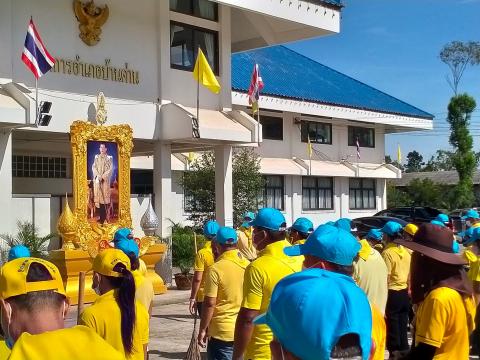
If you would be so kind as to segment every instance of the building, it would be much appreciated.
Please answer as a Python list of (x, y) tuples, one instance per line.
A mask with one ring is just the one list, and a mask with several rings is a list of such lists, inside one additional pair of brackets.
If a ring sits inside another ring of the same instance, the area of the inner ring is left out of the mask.
[[(108, 124), (128, 123), (134, 130), (134, 151), (132, 161), (132, 215), (137, 232), (139, 220), (147, 205), (145, 194), (154, 193), (156, 211), (162, 222), (161, 236), (169, 236), (170, 223), (185, 220), (184, 197), (179, 181), (186, 166), (185, 153), (214, 150), (216, 157), (216, 199), (218, 220), (228, 225), (232, 220), (231, 154), (233, 146), (244, 145), (256, 146), (261, 159), (261, 171), (266, 176), (265, 203), (283, 210), (289, 223), (302, 214), (308, 216), (318, 223), (343, 216), (354, 217), (372, 214), (386, 206), (385, 179), (401, 177), (397, 169), (384, 163), (384, 135), (388, 133), (431, 129), (434, 116), (281, 46), (272, 46), (291, 41), (339, 33), (341, 5), (339, 0), (253, 1), (138, 0), (134, 5), (126, 0), (104, 1), (96, 6), (109, 5), (109, 18), (103, 26), (98, 44), (88, 47), (79, 36), (79, 28), (70, 1), (44, 0), (41, 5), (33, 0), (3, 1), (0, 16), (0, 32), (4, 39), (0, 61), (0, 160), (1, 207), (10, 210), (0, 220), (2, 232), (14, 231), (16, 220), (32, 220), (44, 233), (53, 231), (66, 194), (72, 190), (70, 147), (68, 133), (70, 124), (77, 119), (94, 119), (97, 92), (103, 91), (107, 98)], [(58, 60), (54, 71), (41, 78), (39, 84), (39, 100), (52, 102), (52, 121), (48, 127), (34, 128), (33, 78), (19, 59), (30, 14), (34, 19), (48, 49)], [(196, 45), (203, 49), (222, 86), (219, 96), (202, 90), (199, 123), (195, 125), (196, 85), (191, 75)], [(265, 86), (260, 102), (262, 128), (251, 115), (246, 94), (254, 62), (259, 63)], [(131, 72), (128, 79), (109, 78), (109, 69)], [(83, 70), (92, 67), (108, 75), (93, 76)], [(308, 137), (312, 143), (313, 155), (309, 158), (307, 147)], [(360, 146), (360, 160), (357, 156), (357, 138)]]
[[(60, 0), (3, 0), (0, 6), (0, 33), (2, 38), (0, 64), (0, 205), (3, 210), (0, 225), (1, 233), (14, 232), (16, 220), (30, 220), (44, 233), (53, 231), (63, 205), (62, 198), (72, 191), (71, 153), (68, 133), (70, 124), (77, 119), (94, 120), (96, 97), (100, 90), (107, 96), (108, 124), (128, 124), (133, 128), (134, 138), (133, 168), (147, 156), (153, 159), (153, 191), (155, 195), (155, 209), (162, 222), (160, 235), (169, 236), (170, 219), (176, 216), (171, 206), (177, 195), (172, 189), (172, 170), (179, 166), (175, 153), (214, 149), (217, 160), (216, 202), (218, 221), (229, 225), (232, 220), (231, 160), (232, 146), (255, 144), (260, 128), (252, 117), (232, 106), (231, 79), (231, 53), (260, 47), (338, 33), (340, 29), (341, 0), (297, 0), (293, 1), (221, 0), (138, 0), (134, 2), (123, 0), (99, 0), (94, 3)], [(57, 61), (54, 70), (39, 80), (39, 100), (52, 102), (50, 125), (46, 127), (35, 128), (34, 77), (20, 60), (28, 22), (32, 16), (47, 48)], [(205, 90), (201, 91), (200, 121), (195, 124), (196, 84), (191, 74), (198, 45), (202, 48), (222, 85), (220, 94), (214, 95)], [(131, 202), (135, 229), (139, 230), (138, 222), (147, 205), (144, 198), (133, 196)], [(86, 13), (75, 14), (73, 4), (84, 9), (79, 11), (103, 14), (93, 31), (81, 22)], [(99, 9), (85, 9), (94, 5)]]

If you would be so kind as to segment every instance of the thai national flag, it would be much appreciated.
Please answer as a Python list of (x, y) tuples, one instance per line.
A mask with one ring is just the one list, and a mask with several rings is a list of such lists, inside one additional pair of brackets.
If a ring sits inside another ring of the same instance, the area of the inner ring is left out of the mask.
[(49, 54), (42, 41), (37, 31), (32, 19), (30, 20), (27, 33), (25, 41), (24, 48), (21, 58), (26, 65), (33, 73), (36, 78), (37, 79), (50, 70), (54, 65), (55, 61), (53, 57)]
[(260, 91), (264, 88), (264, 84), (261, 77), (259, 72), (259, 68), (258, 64), (254, 64), (254, 69), (252, 75), (251, 83), (248, 91), (249, 99), (249, 104), (253, 106), (252, 107), (254, 113), (259, 110), (258, 109), (258, 103)]

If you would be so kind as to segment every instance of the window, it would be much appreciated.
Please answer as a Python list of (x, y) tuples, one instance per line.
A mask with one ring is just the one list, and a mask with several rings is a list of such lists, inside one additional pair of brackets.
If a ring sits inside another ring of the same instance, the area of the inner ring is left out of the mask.
[(218, 33), (213, 31), (208, 30), (181, 23), (171, 22), (170, 29), (170, 35), (171, 45), (170, 49), (171, 57), (171, 67), (182, 70), (193, 71), (193, 70), (199, 46), (204, 53), (214, 73), (218, 75), (219, 64), (218, 47)]
[(218, 6), (217, 4), (207, 0), (170, 0), (170, 10), (210, 20), (217, 21), (218, 19)]
[(149, 194), (153, 194), (153, 171), (151, 170), (131, 169), (130, 173), (131, 175), (131, 194), (144, 195)]
[(13, 155), (12, 160), (12, 176), (17, 177), (51, 178), (67, 178), (66, 165), (66, 158), (56, 157), (33, 156)]
[(348, 128), (348, 146), (356, 146), (357, 138), (360, 147), (366, 147), (375, 148), (375, 132), (373, 128), (352, 127), (350, 125)]
[(283, 140), (283, 118), (279, 117), (267, 116), (260, 115), (260, 123), (262, 126), (262, 131), (263, 139), (274, 140)]
[(264, 176), (265, 182), (265, 186), (261, 195), (262, 207), (270, 207), (275, 208), (280, 210), (284, 210), (284, 177), (277, 175), (270, 175)]
[(376, 198), (375, 183), (375, 179), (351, 178), (349, 184), (349, 201), (350, 209), (376, 209)]
[(311, 143), (326, 144), (332, 144), (332, 129), (331, 124), (317, 122), (305, 121), (301, 121), (301, 141), (307, 143), (309, 137)]
[(302, 210), (320, 210), (333, 209), (333, 178), (327, 177), (302, 177)]

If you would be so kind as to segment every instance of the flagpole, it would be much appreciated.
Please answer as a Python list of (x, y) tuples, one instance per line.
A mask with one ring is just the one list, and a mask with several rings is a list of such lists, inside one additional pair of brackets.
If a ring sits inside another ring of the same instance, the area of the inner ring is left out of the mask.
[(39, 112), (38, 103), (38, 80), (36, 76), (35, 78), (35, 111), (36, 109), (35, 116), (35, 125), (37, 125), (38, 119), (38, 110)]
[[(196, 105), (197, 107), (196, 112), (197, 122), (199, 125), (199, 93), (200, 85), (201, 67), (201, 63), (202, 62), (198, 61), (199, 68), (198, 71), (199, 69), (197, 76), (198, 76), (197, 83), (197, 101)], [(199, 54), (201, 50), (199, 46), (197, 53), (197, 60), (198, 60)]]

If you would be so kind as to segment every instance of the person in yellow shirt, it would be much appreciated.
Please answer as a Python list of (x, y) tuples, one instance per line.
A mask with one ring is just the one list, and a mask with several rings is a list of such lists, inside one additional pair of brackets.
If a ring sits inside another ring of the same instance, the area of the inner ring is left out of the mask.
[(199, 250), (195, 257), (194, 268), (194, 273), (189, 304), (189, 311), (193, 316), (197, 313), (201, 317), (202, 305), (204, 298), (204, 284), (205, 282), (204, 275), (208, 269), (214, 262), (214, 255), (212, 249), (212, 241), (215, 237), (220, 227), (216, 221), (210, 220), (205, 223), (203, 233), (207, 240), (203, 248)]
[(480, 227), (480, 216), (478, 212), (474, 209), (469, 209), (462, 218), (466, 223), (466, 225), (467, 229), (471, 227), (476, 228), (476, 227)]
[(135, 296), (136, 300), (140, 302), (145, 308), (151, 317), (153, 299), (154, 297), (154, 290), (153, 286), (152, 281), (145, 276), (140, 268), (139, 249), (137, 243), (133, 239), (133, 235), (131, 240), (122, 241), (114, 243), (116, 248), (122, 251), (129, 257), (131, 266), (132, 274), (134, 278), (136, 291)]
[(412, 241), (415, 234), (418, 230), (418, 226), (412, 223), (410, 223), (406, 225), (403, 230), (403, 238), (408, 241)]
[(147, 349), (149, 338), (149, 316), (147, 311), (141, 303), (135, 300), (135, 284), (131, 269), (130, 260), (123, 251), (111, 248), (102, 251), (95, 258), (93, 262), (93, 279), (92, 288), (100, 295), (91, 306), (87, 307), (80, 316), (79, 323), (92, 329), (129, 360), (142, 360), (147, 359)]
[(237, 318), (235, 329), (233, 359), (271, 360), (270, 343), (274, 335), (266, 325), (254, 326), (253, 319), (259, 314), (267, 311), (273, 289), (278, 282), (284, 277), (302, 269), (302, 262), (300, 258), (290, 258), (284, 254), (283, 249), (291, 244), (286, 240), (286, 224), (284, 216), (279, 210), (271, 208), (262, 208), (251, 224), (253, 228), (253, 239), (260, 256), (248, 266), (245, 273), (242, 305)]
[(253, 228), (250, 224), (255, 218), (255, 214), (249, 211), (244, 214), (243, 218), (243, 222), (241, 226), (237, 229), (238, 243), (238, 250), (250, 261), (254, 261), (257, 257), (257, 251), (253, 242), (252, 236)]
[(296, 219), (289, 230), (290, 236), (290, 242), (294, 245), (301, 244), (305, 243), (305, 242), (308, 237), (314, 230), (314, 226), (312, 222), (308, 219), (304, 217), (301, 217)]
[[(11, 350), (8, 360), (38, 360), (42, 359), (57, 360), (85, 360), (89, 359), (100, 360), (116, 360), (125, 359), (122, 355), (92, 330), (84, 326), (76, 326), (69, 328), (65, 328), (64, 320), (67, 314), (69, 306), (60, 272), (56, 266), (46, 260), (29, 257), (15, 259), (3, 265), (0, 271), (0, 300), (1, 324), (6, 340), (6, 344)], [(6, 349), (2, 346), (1, 356), (8, 356)]]
[(207, 359), (216, 360), (231, 359), (233, 351), (233, 346), (235, 323), (243, 297), (243, 282), (245, 270), (250, 263), (237, 248), (238, 239), (236, 231), (229, 227), (220, 227), (213, 244), (219, 256), (217, 260), (210, 268), (206, 274), (205, 293), (198, 339), (199, 346), (205, 347), (208, 337)]
[(469, 359), (469, 336), (474, 327), (475, 309), (471, 284), (466, 278), (463, 267), (467, 261), (453, 251), (453, 234), (450, 229), (432, 224), (423, 224), (419, 229), (412, 241), (398, 240), (398, 243), (414, 251), (412, 256), (411, 269), (411, 286), (412, 302), (417, 305), (414, 347), (405, 359), (437, 360), (458, 359)]
[[(304, 255), (304, 267), (309, 271), (316, 268), (333, 272), (348, 277), (352, 278), (353, 274), (353, 263), (362, 246), (354, 235), (349, 231), (341, 227), (329, 225), (321, 225), (310, 235), (304, 244), (291, 246), (284, 249), (285, 254), (292, 256)], [(367, 314), (371, 327), (371, 338), (374, 344), (374, 350), (369, 359), (376, 360), (383, 360), (385, 355), (386, 327), (383, 315), (375, 304), (369, 302), (370, 306), (370, 310)]]
[(391, 356), (400, 356), (409, 350), (408, 337), (408, 330), (410, 306), (410, 301), (408, 291), (408, 283), (410, 271), (410, 266), (411, 256), (409, 251), (402, 246), (394, 242), (402, 237), (403, 228), (399, 223), (392, 221), (388, 221), (382, 229), (385, 246), (382, 256), (387, 266), (388, 272), (388, 297), (385, 312), (388, 332), (387, 333), (387, 348)]
[(382, 232), (377, 229), (371, 229), (360, 242), (361, 246), (358, 255), (353, 264), (353, 277), (355, 281), (365, 292), (370, 302), (377, 306), (383, 316), (384, 314), (387, 301), (388, 291), (388, 269), (380, 253), (371, 246), (371, 243), (377, 243), (381, 241), (383, 236)]

